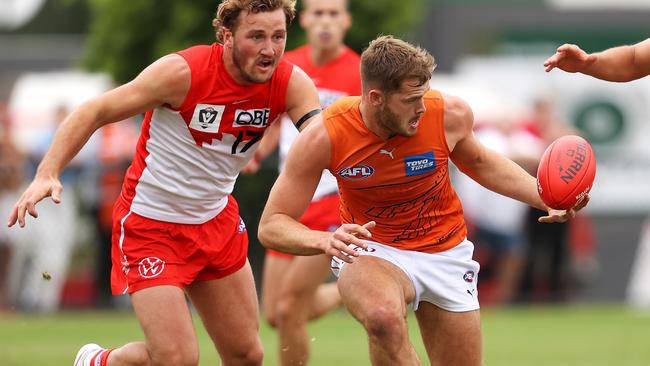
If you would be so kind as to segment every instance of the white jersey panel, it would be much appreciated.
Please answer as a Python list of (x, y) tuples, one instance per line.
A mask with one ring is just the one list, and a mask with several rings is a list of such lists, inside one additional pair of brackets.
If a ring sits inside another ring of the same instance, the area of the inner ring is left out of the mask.
[[(298, 136), (299, 132), (291, 120), (285, 115), (281, 119), (281, 128), (279, 142), (279, 171), (283, 170), (290, 147)], [(314, 201), (338, 191), (338, 187), (336, 179), (326, 168), (322, 173), (321, 179), (312, 199)]]
[(135, 188), (135, 196), (131, 205), (131, 211), (146, 217), (163, 221), (190, 224), (198, 224), (208, 221), (220, 213), (227, 203), (227, 196), (231, 193), (240, 170), (252, 156), (258, 144), (244, 153), (231, 154), (231, 150), (236, 137), (224, 133), (221, 141), (214, 139), (211, 144), (196, 145), (195, 141), (190, 134), (187, 125), (178, 112), (165, 108), (156, 108), (153, 113), (150, 124), (149, 137), (146, 144), (147, 156), (145, 160), (146, 166)]

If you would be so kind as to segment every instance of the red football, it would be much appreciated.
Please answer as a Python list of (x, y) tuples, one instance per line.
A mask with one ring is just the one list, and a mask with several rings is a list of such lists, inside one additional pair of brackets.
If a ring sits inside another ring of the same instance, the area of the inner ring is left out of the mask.
[(550, 207), (556, 209), (570, 209), (589, 192), (595, 179), (596, 163), (592, 148), (588, 142), (580, 136), (568, 135), (557, 139), (547, 148), (542, 157), (537, 171), (537, 186), (541, 199)]

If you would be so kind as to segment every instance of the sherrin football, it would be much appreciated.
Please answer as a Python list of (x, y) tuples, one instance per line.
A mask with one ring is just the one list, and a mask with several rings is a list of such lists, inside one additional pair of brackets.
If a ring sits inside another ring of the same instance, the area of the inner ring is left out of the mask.
[(591, 146), (584, 138), (573, 135), (567, 135), (557, 139), (547, 148), (542, 157), (537, 172), (537, 187), (541, 198), (545, 204), (554, 209), (569, 209), (576, 205), (591, 189), (595, 178), (596, 168), (596, 160)]

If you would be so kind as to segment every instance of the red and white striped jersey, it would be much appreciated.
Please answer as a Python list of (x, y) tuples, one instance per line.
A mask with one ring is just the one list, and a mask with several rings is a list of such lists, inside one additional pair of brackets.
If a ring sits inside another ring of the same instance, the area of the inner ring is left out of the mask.
[(216, 44), (196, 46), (178, 52), (187, 62), (191, 70), (191, 86), (184, 102), (178, 109), (162, 106), (146, 113), (133, 161), (127, 172), (120, 197), (130, 205), (130, 210), (142, 216), (163, 221), (190, 224), (203, 223), (216, 216), (227, 204), (227, 196), (231, 193), (240, 170), (252, 156), (266, 128), (286, 109), (285, 102), (287, 86), (294, 66), (284, 61), (280, 62), (271, 79), (265, 83), (242, 86), (233, 80), (222, 61), (223, 45)]

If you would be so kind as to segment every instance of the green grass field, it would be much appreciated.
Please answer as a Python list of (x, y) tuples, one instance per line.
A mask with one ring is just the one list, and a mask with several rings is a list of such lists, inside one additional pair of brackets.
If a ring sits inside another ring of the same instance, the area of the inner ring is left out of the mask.
[[(539, 365), (568, 366), (635, 366), (650, 365), (650, 312), (644, 313), (617, 307), (570, 306), (566, 307), (540, 307), (493, 310), (483, 310), (484, 364), (490, 366), (506, 365), (527, 366)], [(141, 333), (133, 315), (127, 312), (68, 312), (45, 316), (34, 315), (0, 314), (0, 366), (71, 365), (75, 354), (80, 345), (92, 341), (110, 347), (141, 338)], [(365, 335), (361, 327), (346, 312), (338, 311), (310, 325), (313, 349), (311, 366), (369, 365)], [(198, 326), (202, 352), (200, 365), (218, 365), (218, 358), (205, 332)], [(261, 332), (266, 351), (264, 365), (276, 365), (275, 334), (264, 325)], [(411, 318), (410, 325), (412, 338), (422, 359), (426, 360), (415, 321)]]

